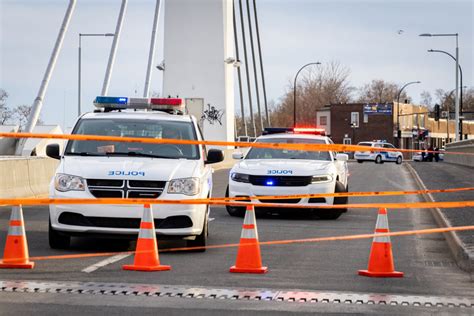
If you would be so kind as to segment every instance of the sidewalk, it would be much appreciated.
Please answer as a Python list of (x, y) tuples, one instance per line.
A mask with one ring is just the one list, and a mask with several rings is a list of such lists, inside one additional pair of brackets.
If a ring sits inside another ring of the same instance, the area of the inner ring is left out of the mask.
[[(474, 187), (474, 166), (470, 167), (442, 162), (409, 162), (409, 164), (418, 176), (424, 186), (428, 189), (442, 189), (455, 188)], [(466, 270), (472, 271), (474, 267), (474, 231), (454, 232), (454, 238), (458, 240), (458, 249), (456, 249), (455, 241), (450, 242), (447, 237), (448, 242), (460, 267)], [(436, 209), (434, 213), (435, 218), (439, 215), (437, 219), (438, 224), (442, 225), (438, 220), (445, 221), (448, 226), (463, 226), (474, 225), (474, 208)], [(466, 191), (464, 192), (443, 193), (431, 194), (427, 196), (428, 200), (432, 199), (437, 202), (448, 201), (474, 200), (474, 191)]]

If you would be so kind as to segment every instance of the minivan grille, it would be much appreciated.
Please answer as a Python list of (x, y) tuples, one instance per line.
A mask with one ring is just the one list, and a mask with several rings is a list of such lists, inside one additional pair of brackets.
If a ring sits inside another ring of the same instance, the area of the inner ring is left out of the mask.
[(155, 199), (159, 197), (163, 191), (167, 181), (128, 180), (120, 180), (98, 179), (87, 179), (87, 186), (92, 195), (97, 198), (146, 198)]

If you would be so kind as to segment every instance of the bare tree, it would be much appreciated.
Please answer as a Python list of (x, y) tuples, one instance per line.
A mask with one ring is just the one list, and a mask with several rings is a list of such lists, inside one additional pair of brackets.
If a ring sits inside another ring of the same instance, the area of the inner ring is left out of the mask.
[[(367, 103), (389, 103), (397, 100), (399, 89), (400, 91), (400, 86), (394, 83), (388, 82), (381, 79), (374, 79), (370, 83), (365, 85), (359, 89), (359, 93), (358, 102)], [(411, 98), (403, 91), (400, 96), (400, 101), (408, 100), (406, 101), (411, 103)]]
[[(470, 111), (474, 112), (474, 88), (470, 88), (470, 89), (463, 90), (463, 111)], [(474, 115), (471, 116), (474, 117)]]
[[(31, 112), (32, 106), (28, 105), (20, 105), (13, 109), (13, 118), (12, 116), (13, 121), (19, 125), (20, 130), (24, 130), (23, 129), (26, 125), (28, 121), (29, 116)], [(39, 125), (43, 124), (43, 121), (39, 118), (37, 124)]]
[(7, 105), (8, 93), (4, 90), (0, 88), (0, 125), (5, 125), (9, 123), (12, 118), (13, 114), (11, 110)]
[[(435, 89), (435, 95), (437, 102), (441, 105), (442, 109), (447, 109), (447, 105), (452, 113), (455, 108), (455, 100), (454, 89), (449, 92), (442, 89)], [(463, 90), (463, 111), (474, 111), (474, 88)]]
[(420, 95), (420, 103), (429, 107), (430, 108), (434, 107), (433, 106), (433, 99), (429, 91), (423, 91)]
[[(351, 101), (351, 95), (354, 89), (350, 85), (348, 78), (350, 74), (350, 69), (335, 61), (324, 65), (310, 68), (300, 74), (302, 75), (298, 79), (296, 90), (297, 124), (303, 124), (314, 125), (316, 121), (316, 111), (325, 105), (333, 103), (346, 103)], [(280, 104), (271, 111), (271, 117), (272, 125), (277, 126), (293, 126), (294, 94), (293, 83), (290, 83), (285, 94), (280, 100)]]

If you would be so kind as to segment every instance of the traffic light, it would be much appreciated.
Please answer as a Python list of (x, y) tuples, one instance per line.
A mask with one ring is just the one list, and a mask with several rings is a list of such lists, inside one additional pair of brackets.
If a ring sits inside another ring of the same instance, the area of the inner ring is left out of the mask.
[(439, 121), (440, 117), (440, 106), (439, 104), (435, 104), (434, 108), (435, 120), (435, 121)]

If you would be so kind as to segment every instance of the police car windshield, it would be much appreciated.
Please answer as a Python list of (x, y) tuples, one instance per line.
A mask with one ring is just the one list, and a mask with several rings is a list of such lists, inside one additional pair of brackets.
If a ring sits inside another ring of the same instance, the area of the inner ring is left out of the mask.
[[(132, 120), (128, 119), (82, 119), (76, 126), (72, 134), (126, 137), (137, 137), (142, 138), (165, 139), (196, 140), (197, 138), (193, 126), (191, 122), (184, 122), (137, 119)], [(69, 141), (64, 155), (99, 156), (123, 156), (150, 157), (177, 159), (181, 158), (188, 159), (199, 159), (199, 150), (197, 145), (167, 144), (157, 144), (133, 142), (89, 141), (78, 141)]]
[[(330, 161), (331, 159), (329, 152), (325, 151), (310, 151), (294, 150), (280, 149), (260, 148), (252, 147), (249, 151), (245, 159), (292, 159), (313, 160), (317, 160)], [(298, 138), (266, 138), (257, 140), (257, 143), (273, 143), (304, 144), (326, 144), (324, 140), (320, 139)]]

